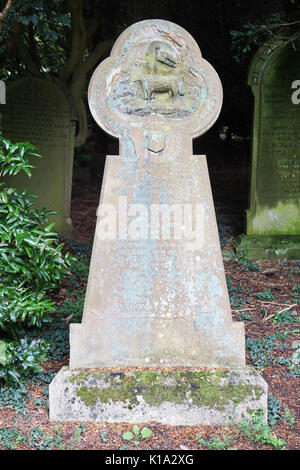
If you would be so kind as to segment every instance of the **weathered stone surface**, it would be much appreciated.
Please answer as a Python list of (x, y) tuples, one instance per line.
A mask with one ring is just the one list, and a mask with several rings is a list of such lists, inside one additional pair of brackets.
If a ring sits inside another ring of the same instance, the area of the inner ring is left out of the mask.
[(34, 201), (36, 206), (40, 208), (44, 207), (48, 210), (57, 211), (56, 215), (49, 216), (49, 223), (55, 222), (55, 230), (62, 236), (71, 237), (72, 225), (70, 215), (73, 162), (75, 123), (71, 121), (72, 116), (69, 102), (64, 94), (55, 84), (48, 80), (34, 77), (25, 77), (17, 80), (7, 85), (7, 104), (2, 107), (2, 133), (4, 137), (14, 142), (29, 142), (37, 146), (37, 151), (43, 158), (32, 157), (31, 163), (37, 168), (32, 169), (32, 176), (30, 180), (23, 172), (15, 176), (5, 178), (6, 182), (20, 190), (29, 187), (31, 193), (38, 195), (38, 199)]
[(299, 130), (300, 108), (299, 92), (300, 86), (299, 74), (300, 62), (300, 52), (293, 49), (292, 45), (278, 47), (278, 41), (270, 41), (261, 47), (254, 57), (250, 65), (248, 82), (252, 89), (255, 101), (253, 131), (251, 183), (250, 194), (250, 206), (247, 212), (247, 225), (246, 232), (247, 238), (243, 237), (237, 244), (238, 250), (248, 252), (256, 259), (300, 258), (300, 134)]
[[(101, 239), (96, 232), (82, 324), (72, 324), (70, 334), (70, 367), (94, 367), (158, 365), (195, 365), (220, 367), (244, 364), (244, 331), (242, 323), (232, 323), (230, 305), (226, 284), (205, 157), (196, 156), (169, 162), (166, 155), (164, 160), (152, 165), (150, 174), (142, 165), (130, 167), (130, 162), (124, 163), (120, 157), (108, 157), (103, 187), (102, 202), (110, 203), (117, 208), (119, 191), (125, 190), (129, 201), (136, 196), (135, 202), (146, 203), (148, 208), (156, 198), (165, 197), (165, 203), (193, 201), (205, 206), (205, 227), (201, 226), (197, 235), (202, 238), (174, 240), (153, 239), (137, 240)], [(156, 192), (151, 195), (154, 187)]]
[[(166, 21), (148, 20), (132, 25), (118, 39), (109, 58), (100, 64), (93, 74), (89, 89), (89, 103), (94, 118), (103, 129), (120, 139), (120, 155), (107, 156), (102, 187), (82, 323), (70, 325), (70, 369), (63, 369), (50, 384), (50, 416), (52, 420), (158, 422), (173, 424), (226, 423), (239, 421), (261, 405), (266, 408), (266, 383), (252, 370), (245, 367), (244, 324), (232, 322), (231, 311), (205, 155), (192, 155), (192, 138), (205, 132), (217, 119), (222, 104), (222, 88), (217, 73), (202, 57), (197, 45), (188, 33), (178, 26)], [(106, 369), (128, 367), (139, 368), (155, 367), (157, 371), (110, 372)], [(182, 370), (164, 372), (162, 368), (175, 366), (220, 369), (208, 371)]]
[(83, 369), (79, 370), (70, 370), (64, 366), (56, 376), (50, 386), (49, 404), (50, 420), (55, 421), (84, 421), (140, 423), (153, 421), (173, 425), (220, 424), (233, 424), (249, 418), (249, 414), (261, 407), (267, 410), (267, 387), (265, 382), (255, 370), (249, 367), (218, 370), (177, 370), (161, 371), (139, 370), (131, 372)]
[[(148, 20), (129, 27), (118, 39), (109, 58), (100, 64), (93, 74), (89, 88), (89, 101), (92, 114), (101, 127), (120, 139), (120, 156), (107, 156), (82, 323), (70, 325), (70, 368), (89, 367), (191, 365), (220, 367), (244, 364), (244, 324), (233, 324), (232, 319), (205, 156), (192, 156), (192, 138), (205, 132), (218, 117), (222, 101), (222, 88), (217, 73), (201, 56), (198, 46), (188, 33), (178, 26), (165, 21)], [(157, 229), (154, 222), (154, 209), (166, 210), (170, 216), (169, 233), (161, 220)], [(105, 236), (103, 226), (107, 223), (109, 228), (117, 228), (116, 234)], [(106, 219), (104, 211), (112, 208), (118, 220)]]

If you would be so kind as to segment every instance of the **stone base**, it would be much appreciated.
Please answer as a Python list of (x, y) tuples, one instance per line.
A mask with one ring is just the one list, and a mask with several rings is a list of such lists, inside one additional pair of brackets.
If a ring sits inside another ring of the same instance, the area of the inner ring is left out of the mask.
[(270, 260), (293, 259), (300, 259), (300, 236), (285, 236), (249, 235), (241, 234), (232, 243), (237, 253), (241, 253), (242, 252), (249, 256), (252, 260)]
[(222, 425), (236, 423), (249, 418), (248, 414), (261, 407), (265, 408), (265, 417), (267, 421), (267, 384), (254, 368), (248, 367), (227, 369), (201, 370), (190, 369), (170, 370), (142, 370), (124, 371), (120, 370), (82, 369), (71, 370), (67, 367), (63, 367), (54, 378), (49, 387), (49, 409), (51, 421), (66, 422), (122, 422), (135, 423), (158, 422), (163, 424), (180, 425), (215, 424)]
[(244, 324), (240, 322), (226, 322), (222, 319), (210, 312), (210, 314), (201, 313), (195, 318), (173, 318), (166, 320), (164, 316), (158, 314), (151, 317), (138, 318), (134, 317), (123, 318), (118, 315), (105, 315), (101, 318), (83, 320), (82, 323), (70, 324), (70, 369), (104, 369), (109, 370), (117, 368), (170, 368), (175, 366), (181, 368), (199, 368), (199, 364), (203, 367), (211, 369), (221, 368), (244, 367), (245, 363), (245, 337)]

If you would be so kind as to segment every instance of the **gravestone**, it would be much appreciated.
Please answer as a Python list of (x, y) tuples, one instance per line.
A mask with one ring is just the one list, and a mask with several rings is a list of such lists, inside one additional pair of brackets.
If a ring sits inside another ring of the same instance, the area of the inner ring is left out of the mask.
[(249, 71), (248, 82), (254, 95), (254, 111), (250, 200), (250, 206), (247, 212), (246, 233), (234, 241), (238, 251), (245, 251), (254, 259), (278, 259), (283, 258), (300, 259), (300, 133), (299, 129), (300, 113), (300, 53), (290, 45), (280, 46), (278, 42), (273, 40), (267, 43), (260, 48), (252, 60)]
[(37, 151), (43, 158), (32, 157), (31, 162), (34, 166), (31, 179), (22, 172), (15, 176), (5, 178), (6, 182), (19, 190), (29, 187), (30, 193), (40, 196), (35, 201), (35, 205), (39, 208), (46, 207), (47, 210), (57, 211), (56, 215), (49, 216), (49, 223), (55, 222), (54, 230), (64, 237), (71, 237), (72, 225), (70, 215), (75, 125), (69, 102), (62, 90), (55, 83), (43, 78), (27, 77), (16, 80), (7, 86), (7, 103), (3, 110), (2, 123), (2, 135), (13, 142), (29, 142), (37, 147)]
[(108, 59), (102, 62), (94, 72), (89, 87), (89, 104), (94, 119), (107, 132), (120, 140), (120, 155), (107, 156), (102, 187), (82, 323), (70, 325), (70, 367), (62, 368), (50, 385), (49, 398), (50, 419), (61, 421), (118, 421), (139, 422), (152, 420), (173, 424), (220, 423), (238, 421), (247, 415), (247, 410), (266, 405), (266, 384), (255, 371), (245, 366), (244, 324), (232, 322), (230, 306), (205, 155), (192, 155), (192, 139), (208, 130), (218, 118), (222, 102), (222, 87), (216, 71), (203, 57), (193, 38), (181, 27), (163, 20), (148, 20), (134, 24), (119, 37)]

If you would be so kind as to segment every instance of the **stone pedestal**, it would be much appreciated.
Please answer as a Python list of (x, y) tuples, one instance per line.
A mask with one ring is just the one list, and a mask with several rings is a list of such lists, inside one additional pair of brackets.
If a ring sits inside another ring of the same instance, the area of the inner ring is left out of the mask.
[[(120, 155), (107, 157), (102, 187), (82, 323), (70, 325), (70, 369), (63, 369), (50, 386), (50, 418), (54, 420), (104, 420), (137, 422), (154, 420), (172, 424), (188, 424), (237, 421), (266, 402), (266, 387), (254, 372), (245, 368), (244, 327), (243, 323), (233, 323), (220, 246), (213, 202), (205, 156), (192, 155), (192, 138), (204, 133), (218, 118), (222, 101), (222, 88), (217, 72), (202, 58), (199, 48), (191, 36), (179, 26), (160, 20), (147, 20), (131, 26), (118, 39), (109, 58), (100, 64), (94, 73), (89, 86), (89, 102), (92, 114), (101, 127), (120, 140)], [(135, 368), (129, 375), (125, 371), (128, 367)], [(177, 368), (164, 373), (165, 368)]]
[(50, 421), (61, 421), (86, 422), (90, 421), (142, 423), (155, 421), (163, 424), (178, 425), (190, 425), (205, 424), (228, 425), (236, 423), (249, 417), (249, 413), (260, 407), (267, 409), (267, 387), (265, 382), (255, 370), (249, 367), (213, 370), (193, 370), (189, 369), (173, 370), (136, 370), (131, 372), (117, 371), (105, 371), (94, 369), (83, 369), (74, 371), (64, 366), (56, 376), (50, 385), (49, 395)]

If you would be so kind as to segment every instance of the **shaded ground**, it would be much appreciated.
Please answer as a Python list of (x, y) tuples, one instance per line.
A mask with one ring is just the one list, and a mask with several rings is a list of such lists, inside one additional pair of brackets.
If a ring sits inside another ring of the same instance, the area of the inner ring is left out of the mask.
[[(50, 324), (35, 334), (41, 335), (52, 344), (48, 362), (44, 364), (44, 371), (22, 391), (14, 391), (8, 387), (0, 388), (0, 449), (166, 449), (171, 450), (220, 449), (270, 449), (277, 448), (300, 449), (299, 370), (299, 329), (300, 261), (260, 262), (256, 263), (241, 257), (230, 256), (224, 261), (232, 310), (233, 320), (245, 322), (247, 363), (257, 368), (269, 386), (269, 431), (278, 438), (272, 441), (270, 434), (263, 438), (263, 431), (235, 426), (168, 426), (155, 423), (144, 423), (152, 432), (152, 436), (140, 440), (138, 445), (123, 439), (123, 432), (132, 431), (132, 424), (82, 423), (50, 423), (48, 417), (48, 385), (55, 373), (64, 365), (68, 365), (68, 328), (70, 322), (79, 322), (82, 310), (88, 270), (88, 264), (96, 219), (95, 215), (99, 197), (99, 184), (75, 179), (72, 198), (72, 214), (75, 243), (69, 244), (68, 248), (77, 255), (79, 261), (74, 265), (73, 275), (64, 281), (60, 291), (54, 295), (57, 306), (57, 313)], [(217, 155), (209, 161), (210, 171), (220, 235), (221, 246), (230, 251), (232, 238), (243, 231), (243, 216), (247, 203), (248, 166), (243, 162), (243, 152), (236, 152), (237, 158), (231, 162), (225, 151), (223, 161)]]

